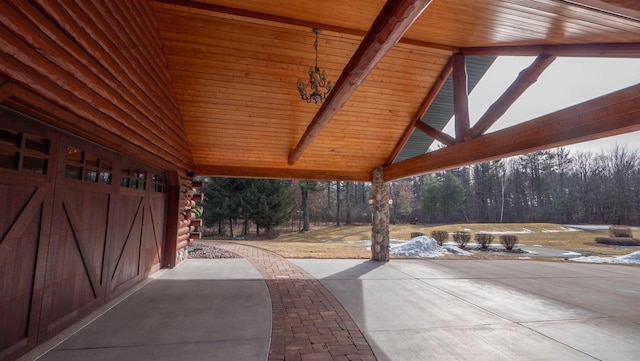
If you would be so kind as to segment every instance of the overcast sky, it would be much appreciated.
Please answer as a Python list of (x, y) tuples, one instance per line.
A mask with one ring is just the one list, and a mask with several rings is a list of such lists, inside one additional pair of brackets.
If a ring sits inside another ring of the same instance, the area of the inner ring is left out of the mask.
[[(532, 119), (602, 95), (640, 83), (640, 59), (612, 59), (558, 58), (548, 67), (535, 84), (530, 87), (488, 131), (490, 132)], [(515, 79), (520, 71), (528, 66), (535, 59), (532, 57), (500, 57), (494, 63), (470, 95), (469, 99), (470, 115), (472, 125)], [(569, 146), (568, 149), (599, 152), (617, 143), (626, 144), (634, 148), (640, 148), (640, 131)], [(450, 121), (443, 130), (450, 135), (454, 134), (454, 122)]]

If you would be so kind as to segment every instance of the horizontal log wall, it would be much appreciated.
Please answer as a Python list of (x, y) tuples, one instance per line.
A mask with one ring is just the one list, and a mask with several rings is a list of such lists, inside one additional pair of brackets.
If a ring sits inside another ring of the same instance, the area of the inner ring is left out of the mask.
[[(153, 269), (160, 267), (160, 257), (165, 256), (161, 266), (175, 265), (177, 234), (178, 227), (174, 227), (179, 214), (179, 192), (193, 166), (191, 151), (187, 142), (183, 122), (171, 84), (171, 80), (162, 50), (154, 15), (147, 1), (75, 0), (50, 1), (46, 0), (9, 0), (0, 2), (0, 103), (34, 117), (58, 128), (115, 151), (118, 156), (124, 155), (135, 162), (168, 171), (171, 176), (166, 186), (175, 199), (168, 211), (160, 207), (166, 201), (154, 196), (139, 217), (158, 227), (137, 232), (145, 242), (135, 242), (127, 239), (125, 244), (140, 244), (145, 250), (143, 254), (157, 255), (158, 259)], [(123, 256), (116, 276), (127, 280), (109, 292), (115, 294), (139, 281), (143, 276), (129, 277), (142, 269), (133, 261), (150, 262), (145, 258)], [(50, 328), (30, 338), (29, 343), (9, 351), (0, 350), (0, 360), (10, 354), (14, 355), (55, 333), (58, 329)], [(164, 250), (153, 250), (152, 234), (165, 239), (166, 245)], [(122, 189), (132, 200), (138, 190)], [(94, 214), (79, 208), (77, 215)], [(191, 237), (191, 225), (182, 225), (188, 229), (187, 236)], [(116, 183), (121, 176), (115, 172), (113, 178)], [(46, 238), (50, 236), (45, 228), (41, 236)], [(52, 321), (43, 316), (42, 325)], [(53, 215), (62, 215), (58, 209)], [(141, 274), (151, 272), (145, 268)], [(53, 314), (66, 314), (56, 310)], [(87, 244), (94, 247), (90, 239)]]
[(166, 169), (177, 168), (187, 171), (192, 168), (191, 154), (163, 55), (154, 16), (146, 1), (114, 1), (102, 0), (92, 1), (70, 0), (59, 1), (37, 0), (30, 2), (13, 0), (0, 2), (0, 76), (73, 114), (78, 119), (74, 122), (64, 121), (56, 122), (56, 118), (46, 119), (58, 127), (88, 138), (91, 132), (86, 125), (77, 128), (74, 123), (88, 122), (93, 130), (105, 132), (113, 136), (100, 139), (101, 144), (138, 158), (144, 153), (155, 154), (155, 164)]
[(193, 181), (191, 177), (186, 174), (180, 174), (180, 185), (178, 205), (178, 213), (176, 245), (176, 256), (175, 263), (171, 264), (170, 267), (188, 258), (188, 253), (186, 248), (193, 243), (194, 239), (200, 239), (202, 233), (195, 230), (202, 225), (202, 221), (196, 213), (196, 200), (201, 201), (204, 195), (198, 193), (203, 183), (198, 181)]

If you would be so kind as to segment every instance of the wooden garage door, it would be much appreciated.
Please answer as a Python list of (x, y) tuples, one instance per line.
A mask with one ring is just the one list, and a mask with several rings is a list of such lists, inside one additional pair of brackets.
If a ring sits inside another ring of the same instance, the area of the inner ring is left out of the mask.
[(164, 242), (167, 196), (166, 173), (124, 157), (115, 152), (50, 128), (37, 121), (0, 107), (0, 199), (4, 209), (0, 216), (0, 325), (10, 325), (0, 333), (0, 360), (11, 359), (43, 340), (49, 338), (79, 318), (138, 282), (160, 267)]
[(42, 294), (45, 277), (44, 266), (46, 262), (50, 231), (54, 183), (53, 170), (56, 160), (51, 158), (51, 150), (57, 147), (58, 137), (54, 137), (45, 129), (21, 122), (9, 113), (0, 109), (0, 274), (0, 354), (0, 360), (8, 358), (36, 344)]

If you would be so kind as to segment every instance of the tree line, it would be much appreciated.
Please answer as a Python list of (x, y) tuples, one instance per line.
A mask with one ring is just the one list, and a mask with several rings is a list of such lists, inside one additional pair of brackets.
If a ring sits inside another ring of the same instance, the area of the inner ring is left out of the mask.
[(280, 225), (291, 218), (293, 213), (292, 199), (287, 191), (292, 181), (259, 179), (217, 178), (205, 178), (203, 190), (204, 199), (201, 203), (203, 207), (202, 218), (205, 226), (213, 230), (207, 233), (222, 234), (234, 237), (240, 234), (245, 235), (253, 231), (248, 228), (255, 227), (255, 234), (259, 236), (262, 228), (268, 237), (276, 226)]
[[(524, 155), (391, 182), (391, 223), (470, 223), (545, 222), (565, 224), (640, 224), (640, 152), (627, 146), (616, 146), (598, 153), (584, 152), (572, 153), (564, 148), (536, 152)], [(243, 233), (248, 233), (250, 223), (259, 235), (260, 228), (272, 230), (276, 226), (294, 231), (308, 230), (309, 224), (362, 224), (370, 222), (370, 182), (331, 182), (215, 179), (211, 178), (205, 184), (205, 225), (216, 228), (215, 233), (228, 234), (241, 224)], [(224, 193), (225, 190), (243, 194), (237, 199)]]
[(410, 212), (400, 212), (401, 221), (407, 221), (407, 217), (417, 217), (420, 222), (433, 223), (449, 223), (456, 222), (479, 223), (520, 222), (545, 222), (565, 224), (640, 224), (640, 151), (617, 145), (600, 153), (580, 152), (573, 154), (564, 148), (536, 152), (517, 157), (478, 164), (448, 171), (395, 182), (393, 186), (404, 183), (403, 187), (412, 186), (414, 192), (405, 198), (405, 202), (414, 202)]

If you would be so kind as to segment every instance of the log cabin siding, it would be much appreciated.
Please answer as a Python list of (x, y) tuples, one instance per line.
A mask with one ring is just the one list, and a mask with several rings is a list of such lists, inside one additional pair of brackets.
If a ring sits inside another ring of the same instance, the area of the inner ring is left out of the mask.
[[(36, 0), (30, 1), (0, 1), (0, 103), (50, 124), (53, 128), (2, 109), (0, 124), (6, 129), (25, 129), (49, 137), (51, 152), (46, 160), (49, 172), (34, 175), (0, 167), (0, 199), (5, 207), (0, 223), (0, 324), (11, 326), (0, 333), (0, 360), (11, 360), (132, 286), (160, 267), (175, 265), (179, 206), (167, 201), (180, 198), (181, 185), (191, 182), (186, 173), (194, 167), (153, 14), (147, 1), (124, 1)], [(88, 149), (113, 166), (110, 186), (66, 178), (65, 153), (75, 141), (78, 149)], [(121, 185), (124, 170), (144, 170), (146, 179), (145, 190)], [(6, 166), (10, 159), (1, 148), (0, 159)], [(161, 186), (152, 182), (152, 176), (165, 182)]]
[[(128, 143), (124, 148), (121, 141), (114, 145), (108, 137), (99, 143), (137, 157), (135, 149), (142, 149), (157, 156), (156, 165), (187, 170), (192, 168), (191, 154), (167, 69), (152, 11), (147, 1), (82, 1), (66, 0), (58, 2), (39, 0), (33, 4), (22, 1), (5, 1), (0, 4), (0, 75), (88, 122), (91, 126), (107, 132)], [(65, 130), (76, 133), (72, 125), (52, 119), (55, 125)]]

